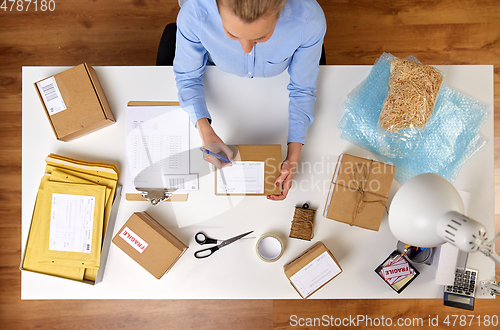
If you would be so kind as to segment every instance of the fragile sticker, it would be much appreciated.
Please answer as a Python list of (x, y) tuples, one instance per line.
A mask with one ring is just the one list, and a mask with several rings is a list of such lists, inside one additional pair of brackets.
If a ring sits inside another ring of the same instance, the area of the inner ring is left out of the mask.
[(411, 275), (415, 274), (414, 273), (413, 269), (410, 267), (408, 262), (402, 257), (400, 255), (389, 261), (389, 265), (381, 269), (381, 273), (384, 279), (391, 285), (400, 281)]
[(129, 228), (127, 226), (120, 232), (119, 237), (120, 237), (131, 246), (138, 252), (142, 254), (148, 246), (149, 244)]

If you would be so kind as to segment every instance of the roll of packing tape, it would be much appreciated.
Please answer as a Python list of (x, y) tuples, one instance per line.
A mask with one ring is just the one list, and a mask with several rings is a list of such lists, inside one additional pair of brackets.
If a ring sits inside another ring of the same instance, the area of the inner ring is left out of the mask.
[(284, 249), (284, 245), (282, 240), (278, 237), (272, 234), (264, 234), (258, 241), (256, 245), (257, 256), (258, 255), (260, 259), (266, 262), (273, 262), (278, 260), (282, 256)]

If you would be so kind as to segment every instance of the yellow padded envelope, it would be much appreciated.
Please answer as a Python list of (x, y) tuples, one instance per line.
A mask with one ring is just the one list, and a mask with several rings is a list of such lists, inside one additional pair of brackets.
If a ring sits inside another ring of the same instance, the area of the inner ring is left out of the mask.
[[(111, 193), (116, 185), (116, 181), (109, 179), (104, 179), (101, 177), (93, 177), (95, 181), (86, 180), (80, 177), (83, 176), (89, 177), (89, 175), (67, 169), (63, 170), (47, 165), (47, 171), (50, 167), (50, 180), (53, 181), (74, 183), (93, 184), (106, 184), (106, 203), (105, 201), (106, 209), (103, 230), (103, 239), (106, 232), (108, 220), (109, 220), (109, 214), (108, 209), (110, 212), (113, 200)], [(93, 269), (87, 268), (84, 273), (84, 279), (94, 282), (97, 276), (97, 269)]]
[(41, 208), (42, 204), (41, 200), (44, 194), (44, 184), (49, 181), (49, 176), (44, 176), (41, 181), (36, 200), (27, 242), (25, 252), (21, 266), (21, 269), (59, 277), (80, 281), (83, 280), (85, 268), (79, 267), (67, 267), (48, 264), (40, 264), (38, 261), (41, 255), (43, 248), (43, 238), (41, 234), (42, 230), (42, 223), (40, 219)]
[(45, 171), (46, 175), (42, 179), (35, 204), (33, 215), (21, 269), (79, 281), (88, 280), (95, 282), (99, 265), (98, 261), (91, 263), (84, 261), (85, 267), (81, 266), (82, 261), (75, 262), (79, 265), (73, 268), (75, 261), (70, 258), (45, 258), (44, 249), (49, 243), (46, 229), (40, 220), (42, 212), (46, 212), (42, 202), (47, 192), (45, 185), (49, 180), (55, 183), (64, 183), (71, 186), (85, 185), (98, 188), (101, 202), (99, 202), (101, 208), (100, 215), (102, 224), (98, 234), (100, 238), (97, 242), (98, 248), (93, 250), (100, 252), (116, 189), (119, 172), (116, 165), (108, 163), (92, 162), (74, 159), (54, 154), (50, 154), (46, 159), (47, 165)]
[(39, 263), (70, 267), (99, 268), (100, 262), (105, 195), (106, 187), (102, 186), (65, 183), (49, 181), (45, 183), (44, 194), (41, 200), (41, 234), (43, 242), (42, 252)]
[[(55, 167), (51, 165), (46, 165), (46, 174), (50, 174), (51, 177), (51, 181), (69, 182), (76, 183), (83, 183), (86, 181), (90, 182), (94, 184), (103, 185), (112, 190), (108, 193), (113, 197), (116, 191), (117, 179), (97, 175), (93, 172), (80, 169), (81, 171), (74, 170), (67, 166), (62, 169)], [(106, 231), (110, 213), (113, 201), (113, 198), (110, 199), (106, 199), (104, 218), (103, 235)], [(61, 175), (63, 172), (66, 176)], [(53, 173), (54, 175), (54, 179), (52, 179)]]
[[(105, 185), (112, 190), (110, 195), (114, 198), (119, 172), (115, 164), (99, 162), (91, 162), (75, 159), (54, 154), (50, 154), (46, 159), (47, 164), (46, 173), (52, 173), (53, 170), (62, 171), (64, 173), (71, 174), (78, 177), (98, 184)], [(103, 230), (103, 239), (106, 232), (110, 213), (113, 201), (113, 198), (107, 200), (105, 211)], [(84, 279), (94, 282), (97, 276), (97, 269), (86, 268), (84, 272)], [(59, 176), (56, 180), (60, 180)]]

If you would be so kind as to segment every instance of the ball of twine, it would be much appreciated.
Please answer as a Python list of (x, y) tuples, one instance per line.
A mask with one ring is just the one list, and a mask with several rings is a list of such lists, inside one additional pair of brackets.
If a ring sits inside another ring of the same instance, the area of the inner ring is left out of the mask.
[(291, 226), (290, 233), (289, 237), (307, 240), (311, 240), (314, 236), (314, 222), (315, 210), (309, 209), (309, 204), (304, 204), (302, 208), (298, 207), (295, 208), (295, 211)]

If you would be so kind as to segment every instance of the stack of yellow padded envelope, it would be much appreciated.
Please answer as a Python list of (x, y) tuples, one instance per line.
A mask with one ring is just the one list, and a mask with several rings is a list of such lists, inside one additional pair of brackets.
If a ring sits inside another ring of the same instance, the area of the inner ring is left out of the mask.
[(115, 165), (109, 163), (91, 162), (69, 158), (54, 154), (50, 154), (46, 159), (46, 169), (40, 184), (36, 200), (21, 269), (80, 281), (94, 283), (100, 263), (102, 242), (105, 234), (117, 185), (119, 171)]

